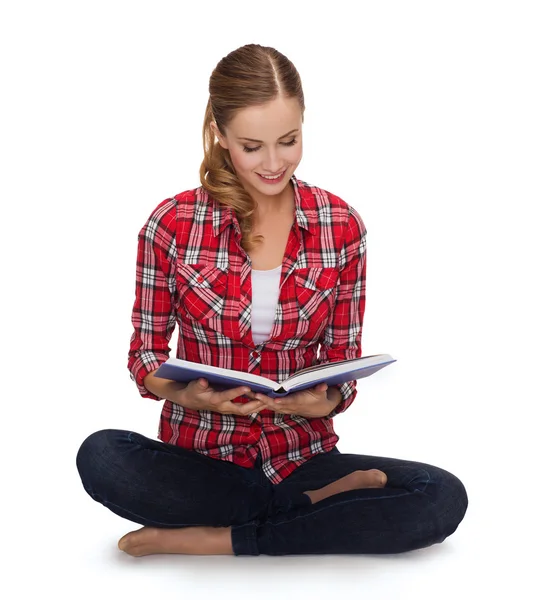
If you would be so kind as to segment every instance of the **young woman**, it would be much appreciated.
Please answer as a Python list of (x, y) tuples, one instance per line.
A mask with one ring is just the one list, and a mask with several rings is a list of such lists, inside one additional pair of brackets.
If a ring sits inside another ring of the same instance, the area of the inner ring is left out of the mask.
[(139, 233), (136, 293), (128, 367), (142, 397), (164, 400), (157, 441), (131, 431), (103, 430), (89, 436), (78, 451), (77, 465), (86, 492), (115, 513), (144, 527), (122, 536), (118, 548), (134, 556), (158, 553), (259, 555), (398, 553), (439, 543), (456, 530), (468, 506), (464, 486), (453, 474), (430, 465), (389, 458), (339, 453), (332, 418), (350, 407), (356, 395), (355, 381), (329, 389), (325, 383), (277, 401), (243, 387), (219, 391), (202, 378), (187, 385), (153, 376), (156, 370), (168, 357), (171, 334), (178, 323), (177, 357), (281, 379), (306, 366), (360, 356), (365, 297), (365, 227), (358, 213), (338, 196), (297, 179), (294, 174), (302, 155), (302, 125), (305, 106), (300, 77), (291, 61), (273, 48), (252, 44), (236, 49), (220, 61), (211, 75), (204, 125), (204, 159), (200, 170), (201, 186), (164, 200), (156, 207)]

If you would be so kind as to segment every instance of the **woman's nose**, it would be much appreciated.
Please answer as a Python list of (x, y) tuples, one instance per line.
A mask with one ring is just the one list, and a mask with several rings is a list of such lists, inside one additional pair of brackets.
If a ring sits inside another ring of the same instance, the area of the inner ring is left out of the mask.
[(283, 162), (279, 156), (277, 150), (268, 150), (267, 156), (263, 162), (263, 168), (267, 172), (275, 174), (281, 171), (283, 167)]

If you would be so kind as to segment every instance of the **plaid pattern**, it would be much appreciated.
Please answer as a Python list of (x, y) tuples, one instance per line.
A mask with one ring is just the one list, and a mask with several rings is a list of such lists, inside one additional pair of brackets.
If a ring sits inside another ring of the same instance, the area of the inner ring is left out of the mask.
[[(251, 333), (251, 261), (240, 245), (241, 231), (233, 210), (216, 204), (202, 187), (183, 192), (160, 203), (150, 216), (138, 235), (136, 297), (132, 314), (133, 332), (130, 345), (128, 367), (141, 396), (161, 400), (143, 386), (144, 377), (169, 358), (171, 334), (178, 323), (177, 358), (254, 373), (278, 381), (310, 365), (361, 356), (361, 336), (365, 302), (365, 226), (356, 211), (337, 196), (299, 180), (294, 175), (291, 180), (295, 193), (296, 213), (282, 265), (280, 295), (270, 339), (256, 346)], [(348, 408), (356, 396), (356, 381), (338, 386), (344, 399), (327, 418), (307, 419), (299, 416), (275, 414), (267, 409), (247, 416), (221, 414), (210, 411), (196, 411), (165, 401), (160, 418), (158, 436), (161, 440), (245, 467), (253, 467), (257, 454), (261, 453), (264, 473), (274, 483), (280, 482), (313, 455), (331, 450), (340, 438), (334, 433), (332, 417)], [(235, 401), (249, 401), (245, 396)]]

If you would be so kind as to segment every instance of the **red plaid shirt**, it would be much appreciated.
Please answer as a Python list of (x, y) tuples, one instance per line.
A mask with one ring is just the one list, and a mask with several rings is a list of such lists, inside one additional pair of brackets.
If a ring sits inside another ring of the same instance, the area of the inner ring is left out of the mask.
[[(233, 209), (216, 204), (202, 187), (181, 193), (160, 203), (140, 231), (138, 241), (136, 296), (132, 316), (134, 331), (131, 338), (128, 367), (142, 397), (161, 400), (144, 387), (144, 377), (168, 359), (172, 332), (178, 323), (177, 358), (239, 370), (264, 376), (276, 381), (285, 379), (297, 370), (316, 364), (361, 356), (361, 339), (365, 300), (365, 226), (357, 212), (337, 196), (299, 180), (294, 175), (291, 180), (295, 192), (296, 212), (282, 264), (280, 292), (273, 328), (269, 339), (258, 345), (254, 343), (251, 330), (251, 261), (240, 245), (240, 228)], [(268, 409), (246, 416), (222, 414), (206, 410), (191, 410), (166, 400), (161, 413), (158, 434), (160, 440), (251, 469), (260, 452), (264, 474), (274, 483), (280, 482), (313, 455), (331, 450), (340, 438), (334, 433), (332, 417), (348, 408), (356, 396), (356, 381), (338, 386), (343, 400), (328, 417), (308, 419), (297, 415), (277, 414)], [(235, 401), (249, 401), (244, 395)]]

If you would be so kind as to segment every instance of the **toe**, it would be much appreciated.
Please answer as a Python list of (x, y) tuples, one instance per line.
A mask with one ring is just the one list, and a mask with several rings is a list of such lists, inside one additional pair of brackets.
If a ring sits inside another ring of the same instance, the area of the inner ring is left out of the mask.
[(133, 531), (128, 533), (121, 537), (118, 543), (119, 549), (128, 552), (135, 544), (137, 536), (138, 531), (142, 530)]
[(377, 469), (369, 469), (371, 470), (358, 471), (354, 473), (356, 481), (360, 482), (369, 487), (385, 487), (387, 479), (385, 473)]
[(127, 547), (128, 543), (128, 542), (125, 535), (119, 540), (118, 544), (118, 548), (123, 551), (125, 551)]

